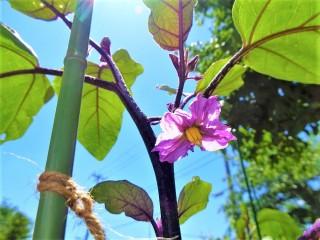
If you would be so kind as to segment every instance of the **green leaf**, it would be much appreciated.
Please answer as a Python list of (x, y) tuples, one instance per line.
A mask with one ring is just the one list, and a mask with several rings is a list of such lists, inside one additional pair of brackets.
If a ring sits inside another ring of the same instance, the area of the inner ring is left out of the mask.
[[(113, 54), (113, 59), (118, 67), (124, 78), (126, 84), (129, 88), (132, 86), (138, 75), (142, 74), (144, 70), (141, 64), (137, 63), (134, 59), (131, 58), (128, 52), (124, 49), (120, 49)], [(113, 76), (110, 70), (105, 69), (101, 75), (103, 80), (112, 81), (113, 81)], [(91, 75), (90, 73), (87, 74)]]
[(167, 95), (173, 95), (177, 93), (177, 89), (171, 87), (167, 85), (159, 85), (158, 84), (157, 89), (164, 91), (165, 91), (169, 94)]
[(279, 210), (265, 208), (265, 209), (260, 210), (258, 213), (258, 220), (262, 236), (265, 237), (272, 237), (272, 239), (295, 240), (298, 238), (301, 233), (301, 231), (299, 227), (291, 217), (286, 213), (278, 211)]
[(180, 193), (178, 201), (178, 208), (179, 220), (180, 224), (182, 224), (195, 214), (206, 208), (207, 204), (209, 200), (209, 195), (211, 191), (212, 187), (210, 183), (203, 181), (198, 177), (193, 177), (192, 181), (185, 185)]
[[(41, 0), (24, 1), (22, 0), (9, 0), (11, 7), (31, 17), (38, 19), (46, 20), (49, 21), (57, 19), (57, 17), (55, 13), (47, 7), (45, 5)], [(61, 14), (66, 15), (72, 12), (74, 12), (76, 3), (76, 0), (46, 0), (49, 4), (53, 5)]]
[[(0, 143), (19, 138), (24, 134), (30, 125), (34, 116), (38, 113), (42, 106), (53, 96), (51, 86), (46, 76), (41, 74), (29, 74), (27, 75), (20, 75), (2, 78), (0, 78), (0, 87), (1, 91), (0, 102), (0, 107), (1, 111), (0, 118), (0, 134), (1, 136)], [(0, 63), (0, 73), (8, 72), (25, 69), (33, 69), (39, 66), (37, 58), (33, 50), (26, 44), (22, 40), (16, 32), (5, 25), (1, 24), (0, 27), (0, 42), (1, 58), (3, 59)]]
[(153, 219), (153, 205), (152, 201), (146, 191), (139, 187), (133, 184), (126, 180), (119, 181), (105, 181), (98, 184), (93, 187), (91, 194), (95, 200), (99, 203), (104, 203), (106, 208), (110, 213), (117, 214), (124, 212), (126, 216), (130, 217), (138, 221), (146, 221), (148, 222)]
[[(243, 81), (242, 77), (243, 73), (247, 70), (242, 66), (237, 64), (233, 66), (233, 67), (227, 74), (223, 79), (218, 86), (211, 95), (227, 96), (232, 92), (236, 90), (242, 86), (244, 82)], [(230, 59), (221, 59), (211, 64), (210, 66), (203, 75), (203, 79), (197, 82), (196, 92), (203, 92), (208, 86), (212, 80), (220, 70), (228, 61)]]
[(254, 0), (236, 0), (233, 9), (233, 19), (236, 27), (241, 36), (243, 43), (243, 50), (244, 62), (253, 69), (260, 73), (266, 74), (279, 79), (291, 81), (298, 81), (304, 83), (309, 83), (320, 84), (320, 55), (318, 49), (320, 45), (320, 3), (316, 0), (311, 0), (307, 1), (303, 0), (288, 1), (280, 0), (262, 0), (258, 1)]
[[(78, 139), (83, 146), (97, 159), (100, 160), (104, 159), (115, 143), (119, 134), (122, 122), (122, 116), (124, 111), (124, 107), (117, 95), (112, 92), (85, 83), (82, 98), (78, 134)], [(137, 76), (143, 72), (143, 67), (132, 59), (126, 50), (122, 49), (113, 54), (113, 58), (120, 70), (129, 89), (133, 84)], [(114, 81), (112, 74), (107, 65), (99, 65), (89, 62), (86, 70), (86, 74), (107, 81)], [(61, 77), (57, 77), (54, 81), (54, 85), (56, 92), (59, 92), (61, 81)]]
[[(162, 48), (170, 51), (175, 50), (179, 48), (179, 39), (183, 38), (183, 42), (185, 42), (192, 26), (193, 14), (193, 10), (197, 0), (166, 0), (160, 1), (148, 0), (144, 0), (144, 4), (151, 9), (151, 13), (149, 17), (149, 24), (148, 22), (149, 30), (155, 40)], [(179, 21), (179, 15), (183, 16), (183, 21)], [(180, 24), (182, 30), (180, 32)], [(180, 2), (182, 3), (180, 8)]]

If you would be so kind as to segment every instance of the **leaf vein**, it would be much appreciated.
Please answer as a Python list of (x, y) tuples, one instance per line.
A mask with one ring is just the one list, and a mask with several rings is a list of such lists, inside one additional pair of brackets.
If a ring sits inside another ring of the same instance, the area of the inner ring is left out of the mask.
[(271, 1), (272, 0), (268, 0), (263, 7), (260, 12), (256, 19), (256, 20), (253, 25), (253, 27), (250, 34), (248, 42), (249, 46), (252, 41), (253, 37), (253, 36), (260, 21), (267, 8)]

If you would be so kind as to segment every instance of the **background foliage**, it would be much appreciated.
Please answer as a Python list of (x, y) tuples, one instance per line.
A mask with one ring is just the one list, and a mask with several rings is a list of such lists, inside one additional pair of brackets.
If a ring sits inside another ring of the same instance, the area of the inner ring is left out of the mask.
[(24, 215), (15, 209), (5, 204), (2, 204), (0, 208), (0, 239), (3, 240), (16, 240), (25, 239), (29, 237), (30, 227), (30, 220)]
[[(225, 99), (224, 111), (223, 115), (226, 120), (238, 132), (239, 146), (233, 146), (233, 151), (225, 154), (225, 160), (228, 165), (235, 166), (236, 172), (232, 174), (233, 180), (229, 181), (229, 201), (224, 207), (225, 212), (229, 215), (230, 221), (235, 228), (235, 220), (244, 215), (238, 206), (243, 203), (247, 204), (247, 199), (243, 193), (245, 189), (242, 175), (237, 159), (241, 150), (242, 156), (247, 163), (247, 171), (253, 187), (256, 199), (256, 204), (260, 210), (266, 207), (284, 210), (294, 217), (302, 224), (313, 222), (320, 214), (317, 202), (320, 197), (320, 187), (314, 182), (319, 181), (320, 163), (320, 148), (318, 135), (320, 114), (320, 86), (311, 84), (305, 85), (299, 82), (298, 78), (293, 82), (282, 81), (250, 70), (243, 75), (244, 85)], [(233, 0), (199, 0), (196, 9), (197, 24), (209, 23), (212, 36), (211, 41), (193, 43), (189, 48), (193, 54), (198, 54), (201, 60), (198, 65), (198, 71), (204, 73), (211, 63), (219, 59), (227, 57), (236, 52), (241, 46), (241, 38), (236, 30), (232, 20), (232, 10)]]

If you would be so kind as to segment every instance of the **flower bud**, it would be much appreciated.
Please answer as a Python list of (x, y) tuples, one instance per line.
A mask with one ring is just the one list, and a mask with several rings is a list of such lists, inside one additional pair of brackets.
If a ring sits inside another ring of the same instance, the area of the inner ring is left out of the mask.
[[(111, 55), (110, 46), (111, 48), (111, 42), (109, 38), (107, 37), (105, 37), (101, 40), (100, 45), (102, 49), (106, 54)], [(102, 62), (106, 62), (106, 59), (102, 56), (101, 55), (100, 61)]]
[(194, 77), (195, 82), (196, 81), (198, 81), (204, 78), (203, 77), (202, 75), (198, 75)]
[(194, 71), (196, 66), (199, 59), (199, 56), (197, 55), (191, 59), (188, 63), (187, 66), (188, 72), (190, 72)]
[(169, 58), (170, 57), (172, 62), (174, 66), (178, 73), (179, 69), (179, 61), (178, 56), (177, 56), (173, 54), (169, 54)]

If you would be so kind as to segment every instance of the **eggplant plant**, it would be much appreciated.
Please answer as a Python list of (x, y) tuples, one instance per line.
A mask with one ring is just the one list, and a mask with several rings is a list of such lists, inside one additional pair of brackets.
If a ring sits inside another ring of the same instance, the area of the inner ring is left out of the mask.
[[(18, 33), (5, 24), (1, 23), (0, 47), (1, 51), (0, 73), (1, 101), (0, 144), (18, 139), (28, 130), (33, 119), (44, 105), (56, 94), (58, 99), (45, 173), (55, 172), (72, 177), (75, 148), (77, 139), (97, 160), (103, 160), (116, 142), (121, 127), (124, 110), (129, 113), (145, 145), (156, 178), (161, 218), (154, 219), (154, 205), (146, 190), (126, 180), (111, 180), (100, 182), (91, 187), (90, 194), (96, 203), (104, 204), (107, 211), (113, 214), (123, 213), (134, 220), (149, 222), (153, 228), (155, 236), (160, 239), (183, 239), (179, 226), (207, 206), (212, 188), (211, 184), (196, 176), (184, 186), (177, 199), (175, 183), (174, 164), (197, 148), (203, 151), (215, 152), (227, 148), (229, 144), (235, 144), (241, 136), (220, 118), (222, 99), (243, 86), (242, 74), (251, 70), (285, 81), (298, 82), (305, 84), (320, 84), (319, 52), (320, 40), (320, 3), (315, 0), (236, 0), (232, 8), (233, 22), (242, 40), (242, 47), (230, 57), (213, 62), (204, 73), (196, 72), (196, 65), (201, 59), (197, 56), (190, 56), (186, 47), (186, 41), (193, 24), (193, 14), (197, 0), (142, 0), (150, 11), (148, 26), (150, 33), (156, 44), (166, 52), (176, 72), (177, 82), (169, 86), (163, 85), (158, 88), (174, 96), (162, 116), (147, 116), (137, 103), (130, 90), (136, 79), (143, 71), (143, 67), (133, 59), (127, 50), (121, 49), (112, 53), (112, 39), (105, 37), (98, 43), (89, 37), (94, 0), (36, 0), (30, 1), (8, 0), (12, 8), (33, 18), (46, 21), (61, 20), (71, 31), (63, 68), (59, 70), (42, 67), (32, 48), (22, 40)], [(253, 217), (252, 230), (247, 232), (248, 218), (245, 212), (236, 224), (238, 239), (297, 239), (303, 231), (288, 214), (271, 209), (256, 210), (250, 188), (250, 181), (247, 177), (243, 160), (241, 162), (251, 203), (251, 210)], [(63, 197), (48, 190), (41, 193), (33, 239), (64, 239), (67, 205)], [(86, 60), (90, 47), (100, 55), (100, 62), (96, 63)], [(191, 93), (185, 93), (185, 85), (192, 81), (196, 81), (195, 87)], [(157, 136), (154, 126), (159, 124), (162, 132)], [(67, 14), (73, 14), (73, 22), (67, 18)], [(54, 81), (49, 81), (48, 76), (55, 76)]]

